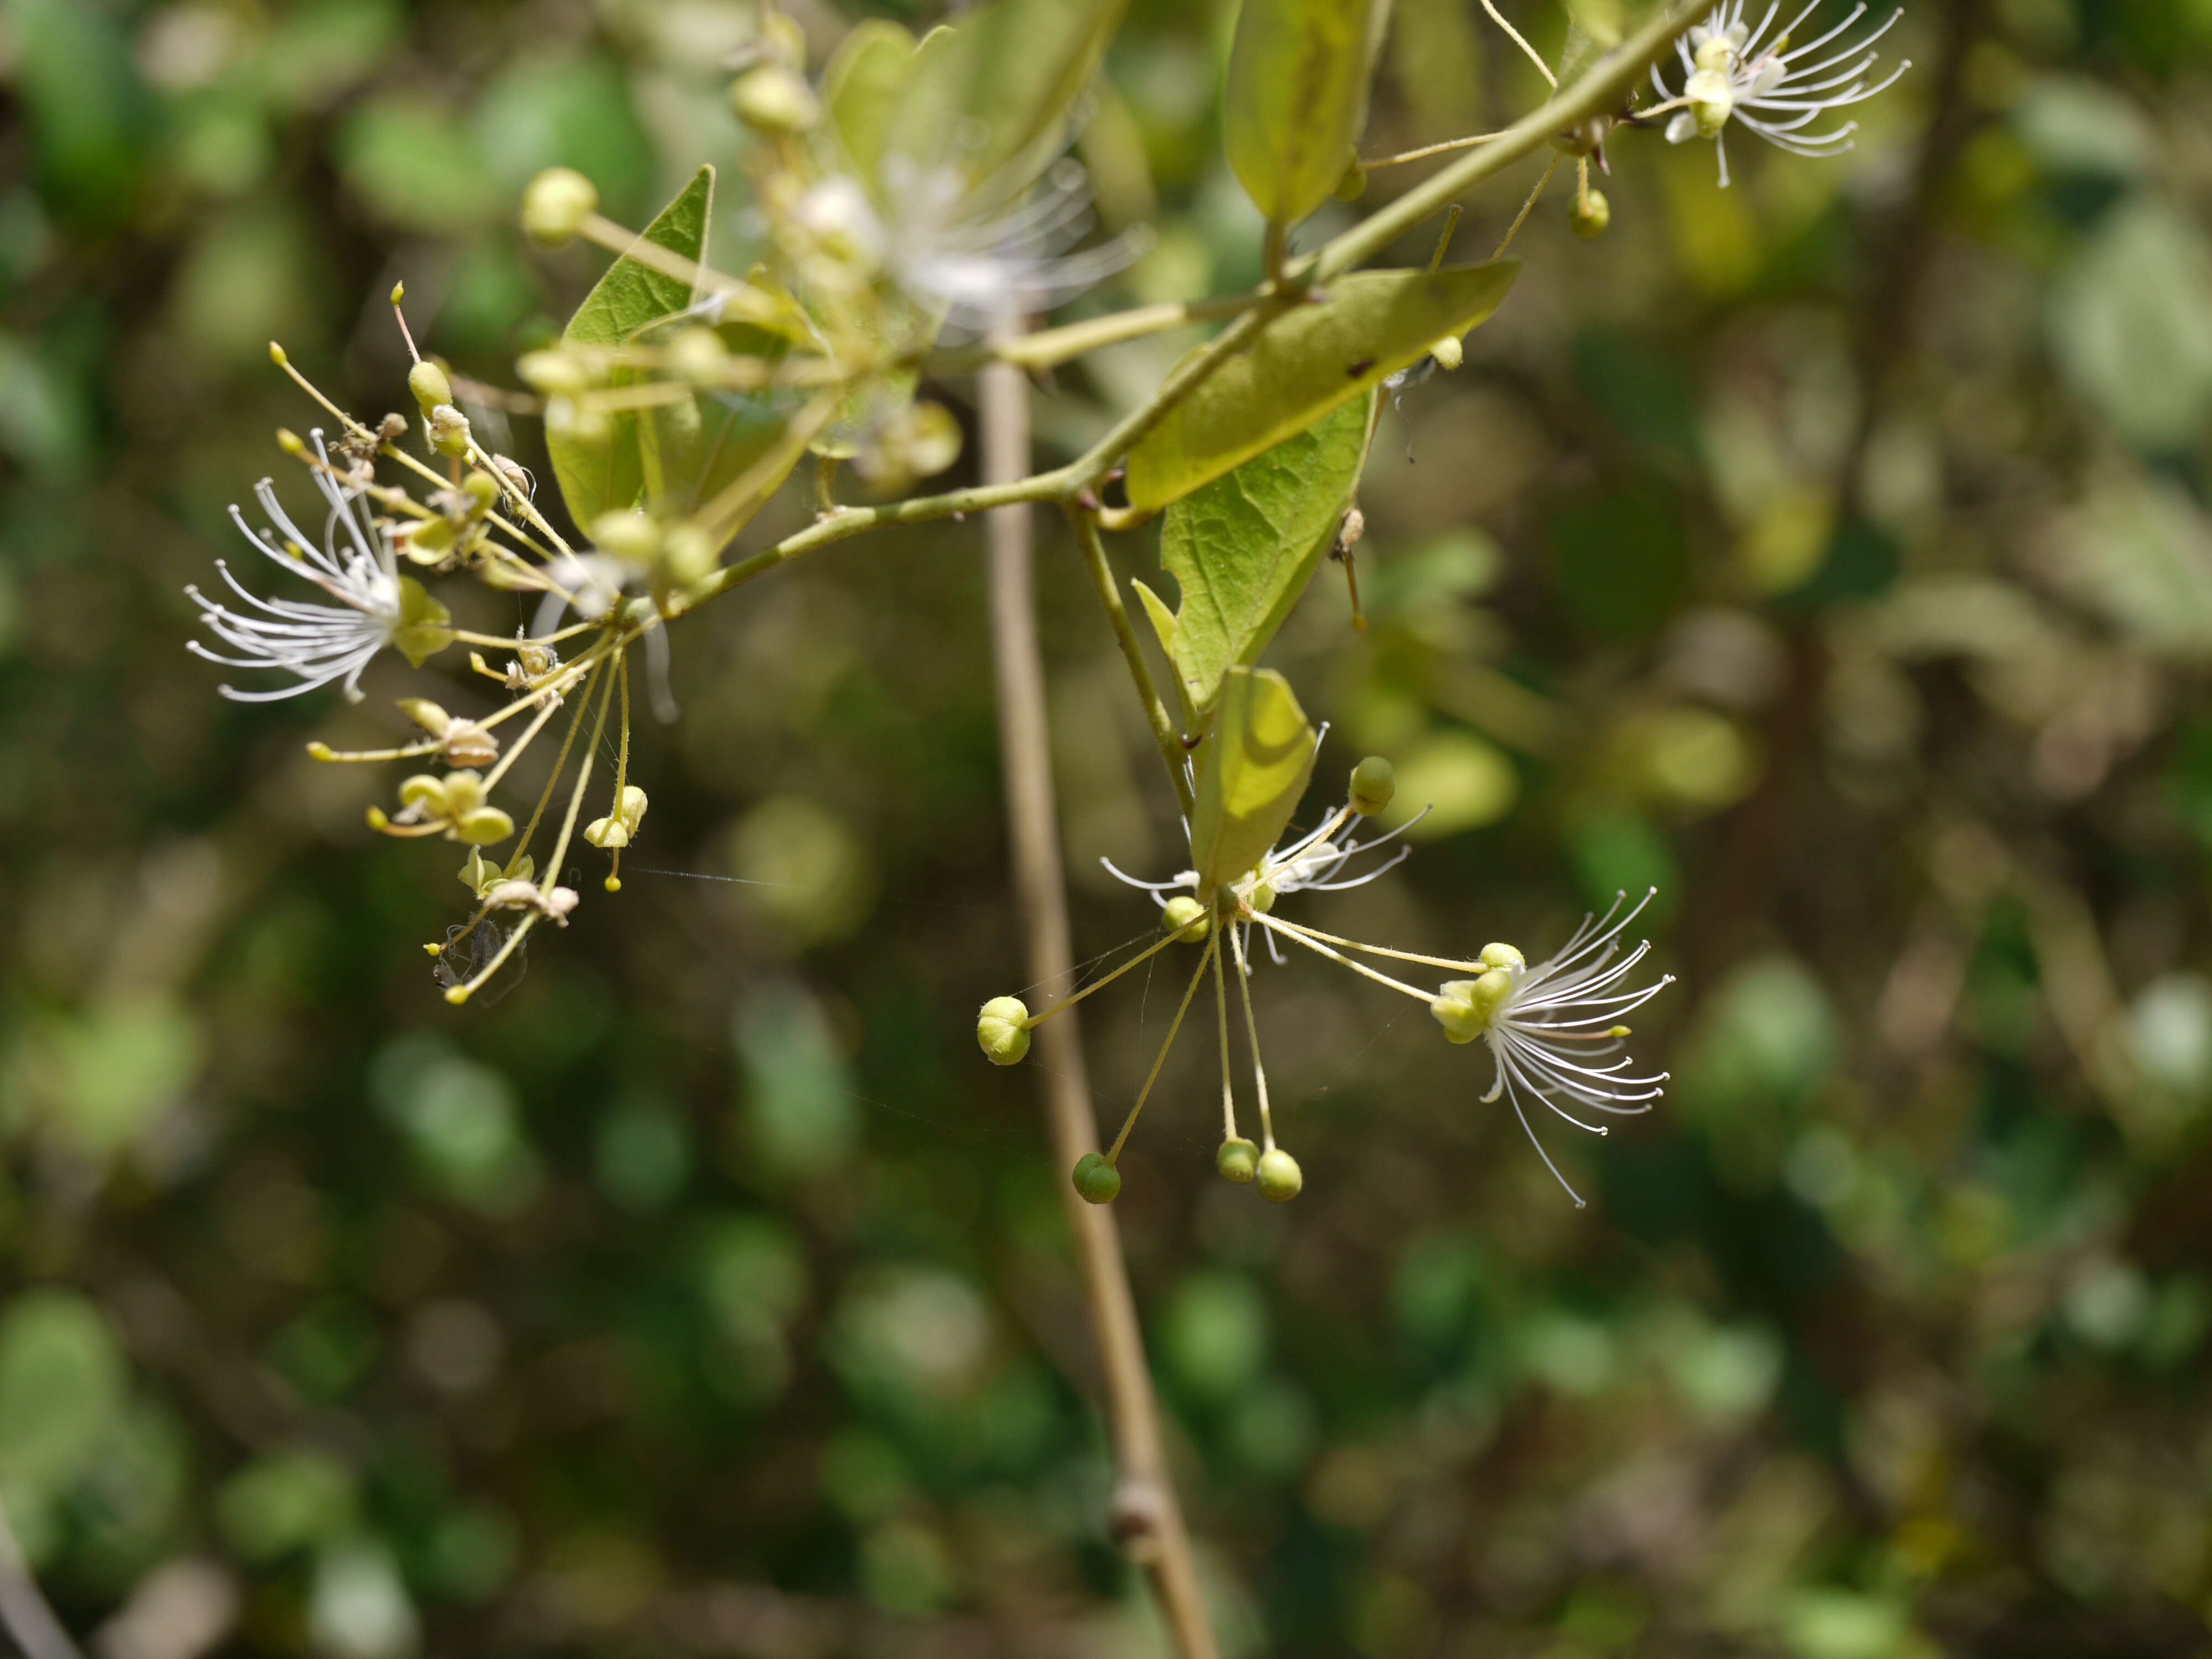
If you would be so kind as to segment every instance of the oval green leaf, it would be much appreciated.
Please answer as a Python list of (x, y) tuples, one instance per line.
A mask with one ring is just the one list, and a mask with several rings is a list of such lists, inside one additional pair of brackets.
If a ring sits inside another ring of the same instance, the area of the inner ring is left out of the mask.
[(1264, 329), (1248, 349), (1223, 362), (1136, 446), (1128, 458), (1125, 487), (1131, 506), (1143, 511), (1164, 507), (1289, 437), (1425, 355), (1434, 341), (1478, 325), (1494, 311), (1518, 274), (1517, 259), (1435, 271), (1357, 272), (1333, 282), (1323, 301), (1287, 312)]
[(1283, 623), (1339, 532), (1363, 469), (1373, 423), (1374, 392), (1334, 410), (1305, 432), (1297, 434), (1171, 505), (1164, 520), (1160, 561), (1178, 583), (1179, 609), (1165, 642), (1182, 686), (1184, 707), (1202, 714), (1212, 709), (1230, 668), (1255, 662)]
[(1224, 143), (1231, 169), (1263, 216), (1280, 227), (1298, 223), (1328, 198), (1346, 169), (1365, 118), (1375, 20), (1384, 0), (1243, 0), (1237, 20), (1224, 93)]
[(1316, 736), (1288, 684), (1278, 672), (1232, 667), (1224, 678), (1214, 729), (1205, 740), (1198, 764), (1196, 797), (1190, 826), (1192, 854), (1201, 897), (1251, 872), (1281, 836), (1299, 802), (1314, 766)]

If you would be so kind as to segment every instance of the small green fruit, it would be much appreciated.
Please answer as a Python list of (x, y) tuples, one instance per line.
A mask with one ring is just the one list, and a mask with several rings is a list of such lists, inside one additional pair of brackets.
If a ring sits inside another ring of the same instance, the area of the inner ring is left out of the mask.
[(1249, 1184), (1254, 1181), (1260, 1164), (1260, 1152), (1256, 1144), (1242, 1138), (1224, 1139), (1217, 1153), (1217, 1170), (1223, 1177), (1237, 1184)]
[(441, 405), (450, 405), (453, 400), (449, 379), (435, 362), (425, 360), (414, 363), (408, 374), (409, 388), (426, 419), (430, 417), (434, 410)]
[(560, 246), (572, 240), (598, 208), (597, 188), (587, 177), (568, 167), (555, 167), (539, 173), (525, 191), (520, 216), (521, 226), (532, 240), (549, 247)]
[(976, 1028), (978, 1043), (985, 1055), (995, 1065), (1010, 1066), (1018, 1063), (1030, 1049), (1030, 1037), (1027, 1024), (1030, 1012), (1018, 998), (1002, 996), (990, 1000), (981, 1009)]
[(1389, 760), (1378, 756), (1367, 756), (1352, 770), (1348, 799), (1354, 811), (1364, 817), (1372, 817), (1387, 809), (1395, 797), (1395, 770)]
[(1121, 1181), (1117, 1169), (1097, 1152), (1082, 1155), (1074, 1168), (1072, 1178), (1076, 1192), (1086, 1201), (1097, 1206), (1112, 1202), (1121, 1191)]
[(1258, 1158), (1256, 1169), (1257, 1184), (1263, 1198), (1272, 1202), (1286, 1202), (1297, 1196), (1302, 1189), (1303, 1179), (1301, 1169), (1291, 1155), (1279, 1148), (1267, 1152)]

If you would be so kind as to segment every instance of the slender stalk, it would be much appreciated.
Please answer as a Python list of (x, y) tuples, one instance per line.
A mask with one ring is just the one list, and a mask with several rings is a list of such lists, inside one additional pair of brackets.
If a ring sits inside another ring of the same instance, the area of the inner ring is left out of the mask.
[[(1218, 1650), (1167, 1463), (1158, 1413), (1115, 1218), (1109, 1207), (1084, 1202), (1064, 1176), (1059, 1185), (1080, 1270), (1104, 1391), (1104, 1410), (1117, 1466), (1111, 1525), (1127, 1553), (1144, 1570), (1182, 1659), (1217, 1659)], [(1050, 984), (1069, 981), (1073, 967), (1049, 757), (1043, 667), (1034, 611), (1033, 519), (1024, 507), (1009, 504), (987, 520), (991, 618), (1010, 837), (1030, 980)], [(1063, 1173), (1097, 1146), (1078, 1015), (1043, 1027), (1040, 1068), (1055, 1164)], [(987, 489), (1020, 477), (1030, 462), (1026, 384), (1018, 368), (1000, 362), (984, 368), (979, 383), (979, 407)]]
[(1104, 551), (1095, 515), (1073, 506), (1067, 511), (1097, 592), (1137, 689), (1158, 750), (1186, 819), (1194, 811), (1194, 803), (1185, 763), (1187, 751), (1155, 685), (1139, 641), (1121, 597), (1117, 583)]
[(940, 352), (927, 359), (927, 372), (938, 375), (971, 372), (989, 361), (1008, 362), (1034, 371), (1053, 368), (1099, 348), (1182, 327), (1236, 316), (1264, 302), (1265, 295), (1247, 294), (1192, 301), (1172, 301), (1133, 308), (963, 350)]
[(1106, 1162), (1115, 1164), (1158, 1079), (1212, 960), (1218, 953), (1218, 938), (1209, 939), (1206, 951), (1191, 979), (1139, 1094), (1105, 1155)]

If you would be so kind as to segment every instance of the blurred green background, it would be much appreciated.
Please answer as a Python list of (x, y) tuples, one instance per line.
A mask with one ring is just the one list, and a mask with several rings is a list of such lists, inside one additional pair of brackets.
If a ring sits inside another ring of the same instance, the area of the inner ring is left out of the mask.
[[(1521, 285), (1467, 356), (1387, 413), (1364, 492), (1363, 637), (1328, 566), (1273, 654), (1334, 733), (1307, 819), (1359, 752), (1388, 752), (1434, 832), (1389, 878), (1300, 914), (1409, 949), (1549, 948), (1616, 887), (1659, 884), (1658, 957), (1680, 975), (1638, 1042), (1675, 1073), (1664, 1109), (1602, 1143), (1545, 1132), (1592, 1206), (1575, 1212), (1487, 1088), (1489, 1065), (1385, 995), (1304, 962), (1258, 973), (1282, 1129), (1307, 1188), (1283, 1209), (1213, 1178), (1207, 1045), (1188, 1044), (1133, 1144), (1121, 1209), (1190, 1516), (1231, 1652), (1316, 1655), (2184, 1656), (2211, 1650), (2212, 988), (2203, 876), (2212, 845), (2212, 6), (2201, 0), (1960, 0), (1917, 6), (1890, 40), (1917, 62), (1841, 161), (1796, 161), (1736, 134), (1724, 193), (1708, 146), (1616, 135), (1607, 237), (1572, 242), (1558, 191), (1522, 232)], [(410, 690), (475, 708), (457, 678), (380, 663), (363, 705), (222, 703), (179, 589), (239, 546), (223, 515), (314, 413), (266, 362), (268, 339), (363, 416), (405, 404), (385, 293), (404, 277), (418, 336), (488, 380), (558, 326), (598, 261), (523, 249), (511, 208), (536, 168), (576, 165), (635, 223), (702, 159), (724, 162), (722, 249), (747, 234), (726, 60), (752, 29), (738, 0), (0, 0), (0, 1502), (64, 1619), (108, 1659), (238, 1654), (1155, 1654), (1162, 1639), (1103, 1524), (1109, 1472), (1033, 1075), (981, 1062), (972, 1010), (1024, 978), (1007, 890), (975, 525), (851, 540), (740, 592), (673, 630), (680, 724), (640, 728), (652, 813), (617, 900), (596, 892), (496, 1006), (445, 1006), (420, 949), (464, 912), (449, 847), (381, 842), (361, 823), (391, 775), (307, 762), (304, 740), (385, 741)], [(1229, 290), (1257, 274), (1257, 228), (1219, 161), (1215, 97), (1230, 8), (1136, 0), (1082, 146), (1107, 223), (1154, 222), (1154, 252), (1089, 306)], [(1184, 861), (1140, 718), (1070, 550), (1048, 523), (1041, 560), (1079, 954), (1146, 933), (1152, 913), (1096, 861), (1164, 876)], [(1389, 149), (1493, 125), (1536, 100), (1536, 78), (1466, 0), (1400, 0), (1367, 147)], [(1134, 975), (1088, 1011), (1102, 1115), (1132, 1097), (1175, 995)], [(1181, 348), (1130, 345), (1041, 390), (1041, 447), (1066, 453)], [(1530, 161), (1474, 201), (1459, 251), (1492, 246), (1536, 171)], [(796, 10), (820, 58), (852, 19), (817, 0)], [(1537, 4), (1513, 14), (1554, 53), (1565, 19)], [(1125, 574), (1154, 572), (1150, 532), (1115, 546)]]

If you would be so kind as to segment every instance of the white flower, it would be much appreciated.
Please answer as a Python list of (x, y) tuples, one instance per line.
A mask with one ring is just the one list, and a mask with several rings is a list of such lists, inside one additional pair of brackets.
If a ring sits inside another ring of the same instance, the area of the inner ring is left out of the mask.
[(930, 166), (897, 155), (885, 159), (881, 197), (872, 204), (867, 192), (849, 179), (832, 178), (814, 187), (799, 205), (796, 218), (835, 255), (886, 273), (915, 304), (932, 314), (942, 313), (949, 334), (970, 337), (987, 331), (997, 319), (1047, 312), (1134, 262), (1149, 246), (1149, 234), (1137, 228), (1091, 249), (1069, 252), (1093, 228), (1087, 179), (1080, 165), (1065, 159), (1048, 170), (1036, 189), (1004, 209), (977, 199), (964, 173), (955, 165)]
[(356, 507), (358, 492), (338, 484), (332, 474), (320, 432), (313, 434), (320, 465), (311, 471), (330, 510), (321, 540), (308, 538), (285, 514), (267, 477), (257, 483), (254, 493), (276, 532), (256, 532), (234, 504), (229, 514), (253, 547), (289, 574), (313, 584), (339, 603), (335, 605), (255, 596), (233, 575), (226, 561), (216, 562), (224, 581), (247, 609), (236, 610), (209, 599), (195, 585), (184, 590), (202, 609), (202, 622), (218, 639), (243, 654), (226, 657), (191, 641), (187, 647), (207, 660), (228, 666), (283, 671), (298, 683), (255, 692), (220, 686), (222, 696), (240, 702), (268, 702), (301, 695), (337, 679), (349, 700), (359, 701), (358, 678), (368, 663), (407, 628), (406, 593), (389, 542), (366, 511)]
[(1492, 1054), (1497, 1076), (1483, 1103), (1507, 1097), (1547, 1164), (1580, 1206), (1583, 1202), (1538, 1142), (1523, 1107), (1523, 1096), (1532, 1096), (1574, 1126), (1603, 1135), (1606, 1127), (1585, 1121), (1567, 1106), (1613, 1115), (1642, 1115), (1663, 1094), (1668, 1073), (1636, 1076), (1633, 1059), (1622, 1051), (1630, 1030), (1620, 1021), (1674, 981), (1670, 974), (1640, 988), (1626, 985), (1627, 976), (1650, 951), (1645, 940), (1616, 961), (1622, 933), (1656, 894), (1654, 888), (1623, 915), (1624, 892), (1601, 917), (1587, 917), (1557, 955), (1533, 969), (1510, 945), (1489, 945), (1477, 961), (1485, 971), (1478, 978), (1444, 984), (1431, 1009), (1452, 1041), (1464, 1042), (1480, 1036)]
[(1731, 117), (1770, 143), (1802, 156), (1835, 155), (1850, 149), (1855, 119), (1817, 134), (1805, 130), (1831, 112), (1864, 102), (1892, 85), (1911, 64), (1905, 59), (1878, 82), (1867, 80), (1880, 56), (1870, 48), (1903, 15), (1901, 8), (1874, 30), (1824, 58), (1818, 55), (1868, 12), (1862, 0), (1838, 25), (1802, 46), (1790, 48), (1790, 35), (1820, 3), (1813, 0), (1780, 33), (1768, 37), (1781, 0), (1774, 0), (1754, 29), (1745, 23), (1745, 0), (1729, 0), (1675, 43), (1686, 81), (1679, 95), (1671, 90), (1654, 65), (1652, 83), (1669, 106), (1680, 106), (1665, 131), (1670, 143), (1705, 136), (1716, 142), (1723, 188), (1729, 183), (1723, 132)]

